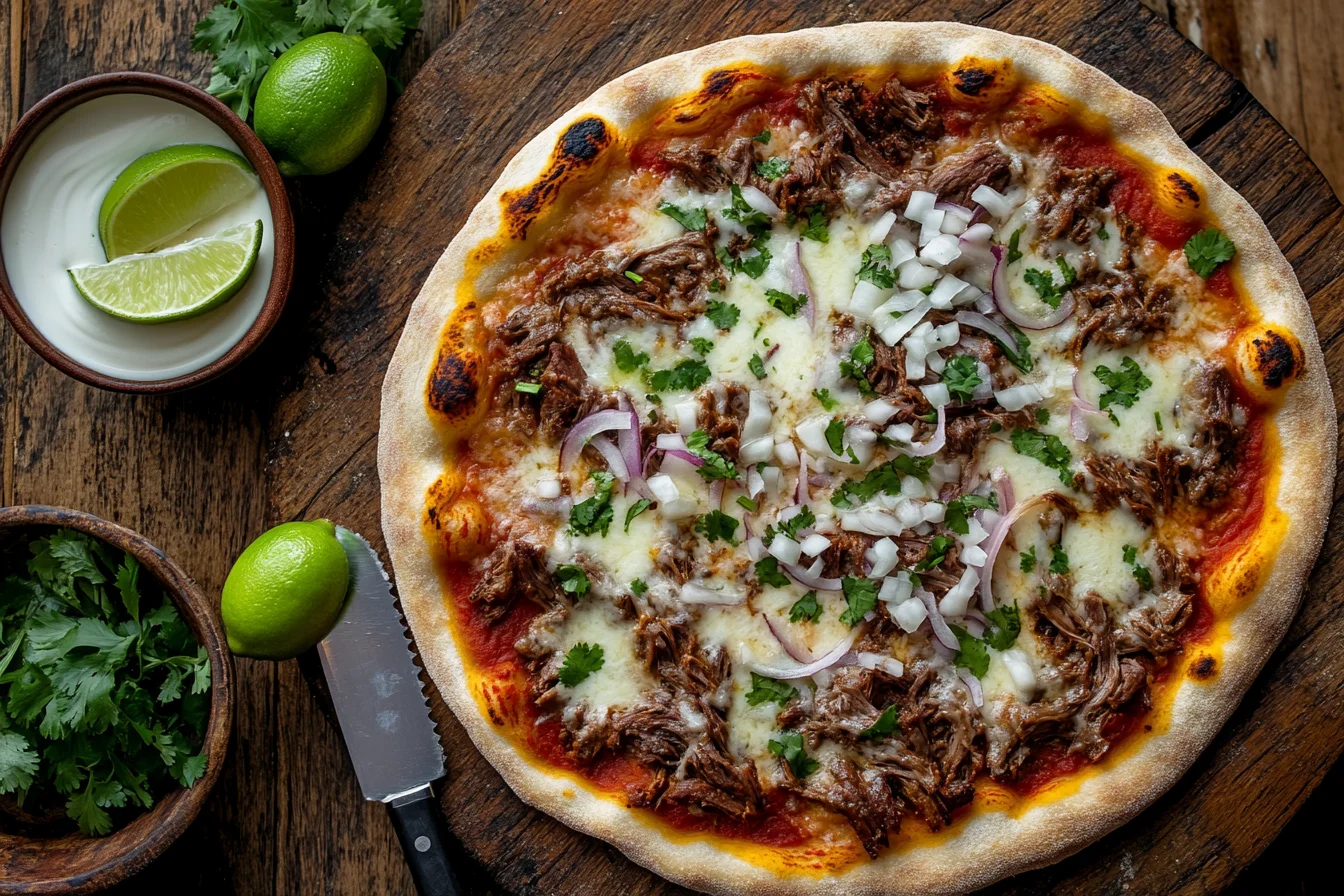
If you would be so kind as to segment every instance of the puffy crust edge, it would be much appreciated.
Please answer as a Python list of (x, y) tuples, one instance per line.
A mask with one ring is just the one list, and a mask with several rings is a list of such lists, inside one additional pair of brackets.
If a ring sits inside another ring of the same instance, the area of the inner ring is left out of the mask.
[[(383, 499), (383, 527), (403, 603), (426, 667), (475, 744), (523, 800), (576, 829), (613, 843), (634, 861), (682, 885), (717, 894), (874, 894), (963, 892), (1062, 859), (1132, 818), (1178, 780), (1221, 727), (1286, 630), (1324, 536), (1335, 464), (1336, 424), (1324, 361), (1307, 303), (1290, 266), (1254, 209), (1187, 148), (1156, 106), (1058, 48), (1036, 40), (954, 23), (917, 24), (882, 22), (738, 38), (657, 60), (608, 83), (534, 138), (509, 164), (443, 254), (415, 301), (384, 382), (378, 460)], [(1219, 675), (1206, 684), (1185, 680), (1178, 686), (1167, 731), (1149, 736), (1121, 762), (1087, 779), (1075, 792), (1012, 817), (984, 811), (960, 823), (932, 846), (890, 851), (877, 859), (822, 878), (802, 873), (785, 877), (716, 846), (712, 839), (672, 838), (619, 803), (522, 757), (480, 711), (451, 631), (440, 584), (420, 526), (426, 489), (443, 472), (444, 446), (425, 409), (425, 384), (472, 248), (502, 231), (501, 198), (508, 191), (527, 190), (545, 171), (566, 124), (594, 114), (622, 129), (660, 103), (701, 89), (708, 73), (737, 62), (769, 67), (799, 76), (822, 69), (953, 63), (967, 57), (1010, 58), (1021, 76), (1042, 82), (1108, 116), (1119, 141), (1156, 163), (1184, 171), (1205, 188), (1210, 208), (1239, 247), (1244, 284), (1266, 320), (1296, 335), (1302, 345), (1304, 368), (1274, 416), (1283, 450), (1278, 506), (1289, 520), (1281, 549), (1253, 601), (1233, 620)]]

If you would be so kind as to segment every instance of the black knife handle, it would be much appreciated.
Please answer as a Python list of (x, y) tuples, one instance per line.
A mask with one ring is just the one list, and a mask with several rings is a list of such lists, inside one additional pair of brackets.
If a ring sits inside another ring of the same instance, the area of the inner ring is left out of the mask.
[(451, 868), (444, 846), (434, 797), (429, 784), (415, 790), (398, 796), (387, 802), (389, 815), (400, 841), (419, 896), (466, 896)]

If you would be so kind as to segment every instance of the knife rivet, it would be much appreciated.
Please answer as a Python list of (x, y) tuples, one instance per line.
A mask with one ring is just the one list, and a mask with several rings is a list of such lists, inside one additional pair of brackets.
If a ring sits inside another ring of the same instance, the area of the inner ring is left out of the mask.
[(426, 852), (430, 849), (431, 843), (429, 838), (425, 836), (420, 836), (415, 839), (414, 844), (415, 849), (420, 852)]

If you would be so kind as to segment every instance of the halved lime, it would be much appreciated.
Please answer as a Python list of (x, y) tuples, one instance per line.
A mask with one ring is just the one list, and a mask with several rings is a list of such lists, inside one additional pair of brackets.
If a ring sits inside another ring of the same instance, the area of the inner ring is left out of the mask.
[(249, 196), (259, 188), (259, 180), (245, 159), (234, 152), (210, 145), (187, 144), (167, 147), (141, 156), (120, 173), (104, 198), (99, 215), (99, 235), (109, 261), (125, 255), (149, 252), (162, 247), (207, 217)]
[(154, 323), (192, 317), (224, 303), (241, 289), (253, 269), (262, 241), (263, 223), (259, 219), (253, 223), (235, 226), (210, 237), (198, 239), (155, 253), (126, 256), (106, 264), (73, 268), (68, 271), (76, 287), (86, 300), (103, 311), (129, 321)]

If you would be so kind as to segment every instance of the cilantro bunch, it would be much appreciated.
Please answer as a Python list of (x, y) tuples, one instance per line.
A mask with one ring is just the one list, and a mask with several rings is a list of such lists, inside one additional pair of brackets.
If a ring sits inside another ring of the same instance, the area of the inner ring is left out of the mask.
[(328, 30), (361, 36), (385, 63), (387, 55), (402, 44), (406, 33), (417, 28), (422, 14), (422, 0), (241, 0), (223, 0), (198, 23), (192, 41), (192, 49), (210, 53), (215, 60), (207, 90), (225, 102), (244, 120), (249, 117), (256, 91), (264, 75), (276, 58), (302, 39)]
[(114, 827), (108, 809), (149, 809), (158, 795), (178, 787), (190, 787), (206, 771), (206, 757), (199, 752), (209, 712), (210, 661), (179, 613), (134, 558), (79, 532), (59, 529), (51, 535), (11, 546), (0, 558), (0, 740), (0, 794), (16, 794), (17, 803), (51, 804), (63, 799), (66, 813), (86, 835), (105, 835)]

